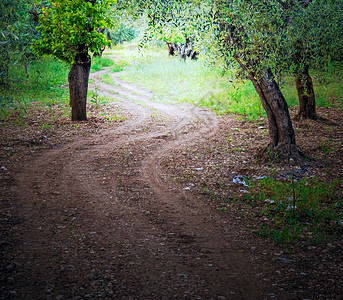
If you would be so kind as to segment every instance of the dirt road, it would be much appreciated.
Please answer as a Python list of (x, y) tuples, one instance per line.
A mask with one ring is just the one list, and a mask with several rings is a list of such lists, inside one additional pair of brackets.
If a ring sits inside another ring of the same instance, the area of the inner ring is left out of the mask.
[(264, 277), (268, 269), (273, 270), (273, 266), (258, 265), (251, 240), (247, 240), (244, 227), (214, 209), (201, 196), (192, 193), (192, 186), (180, 186), (170, 180), (160, 163), (162, 159), (167, 159), (173, 150), (199, 143), (207, 139), (217, 131), (219, 121), (213, 114), (187, 104), (171, 104), (152, 101), (153, 96), (151, 92), (120, 81), (118, 74), (113, 74), (114, 84), (109, 86), (98, 79), (105, 70), (93, 74), (93, 85), (99, 86), (99, 94), (114, 98), (122, 111), (131, 117), (114, 127), (44, 152), (30, 160), (15, 178), (12, 187), (19, 213), (11, 238), (17, 245), (11, 262), (8, 266), (7, 286), (2, 288), (1, 299), (210, 299), (284, 299), (288, 296)]

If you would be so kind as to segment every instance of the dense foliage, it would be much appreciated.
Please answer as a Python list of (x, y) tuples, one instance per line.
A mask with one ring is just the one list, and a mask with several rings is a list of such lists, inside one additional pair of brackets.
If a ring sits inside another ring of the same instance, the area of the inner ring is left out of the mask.
[(137, 35), (137, 33), (136, 29), (132, 26), (128, 26), (127, 24), (123, 23), (121, 23), (114, 31), (110, 31), (110, 36), (112, 43), (112, 44), (117, 45), (122, 43), (126, 41), (131, 41), (135, 39)]
[(113, 2), (112, 0), (100, 1), (69, 0), (65, 1), (61, 0), (53, 0), (50, 8), (43, 7), (39, 20), (40, 24), (37, 28), (43, 36), (42, 39), (34, 41), (33, 49), (40, 55), (52, 55), (60, 59), (69, 63), (73, 63), (77, 55), (82, 53), (87, 54), (94, 52), (98, 53), (101, 47), (110, 44), (103, 32), (105, 28), (111, 26), (111, 19), (109, 15), (110, 6)]
[[(300, 103), (300, 113), (305, 117), (316, 118), (313, 86), (309, 71), (310, 64), (326, 64), (340, 52), (339, 47), (342, 43), (340, 21), (342, 1), (336, 1), (329, 3), (322, 1), (281, 1), (277, 0), (265, 1), (228, 1), (224, 0), (202, 1), (173, 1), (161, 2), (156, 0), (146, 2), (146, 11), (150, 21), (149, 26), (156, 36), (161, 36), (167, 41), (183, 35), (187, 38), (191, 35), (197, 39), (199, 43), (215, 57), (215, 63), (221, 63), (226, 68), (239, 67), (242, 78), (249, 78), (254, 86), (268, 117), (270, 141), (268, 148), (278, 156), (282, 153), (284, 157), (292, 157), (298, 160), (304, 155), (296, 145), (294, 132), (288, 110), (287, 104), (279, 86), (279, 75), (285, 72), (294, 72)], [(332, 37), (336, 37), (335, 42), (329, 42)]]
[(10, 85), (9, 70), (10, 65), (20, 62), (25, 65), (27, 64), (29, 60), (33, 58), (33, 55), (30, 48), (31, 40), (36, 34), (34, 27), (34, 23), (31, 19), (28, 13), (30, 5), (29, 1), (23, 0), (7, 0), (0, 2), (0, 78), (0, 88), (8, 87)]

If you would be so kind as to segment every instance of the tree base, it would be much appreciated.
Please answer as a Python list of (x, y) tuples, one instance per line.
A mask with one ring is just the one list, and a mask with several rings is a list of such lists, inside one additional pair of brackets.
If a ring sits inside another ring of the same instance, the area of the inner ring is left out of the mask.
[(325, 124), (325, 125), (332, 126), (339, 125), (333, 121), (330, 120), (317, 115), (315, 119), (309, 118), (305, 118), (301, 116), (299, 114), (293, 117), (293, 121), (297, 122), (297, 126), (298, 126), (304, 122), (304, 123), (313, 121)]
[(303, 112), (298, 112), (298, 114), (292, 118), (296, 121), (301, 121), (310, 119), (311, 120), (317, 120), (321, 118), (316, 115), (317, 114), (312, 115), (314, 114), (308, 115), (301, 113)]
[(276, 148), (269, 145), (258, 152), (257, 158), (263, 162), (284, 163), (289, 163), (291, 159), (296, 163), (301, 164), (307, 161), (313, 161), (313, 158), (306, 155), (298, 146), (294, 145), (287, 146), (284, 144), (279, 144)]

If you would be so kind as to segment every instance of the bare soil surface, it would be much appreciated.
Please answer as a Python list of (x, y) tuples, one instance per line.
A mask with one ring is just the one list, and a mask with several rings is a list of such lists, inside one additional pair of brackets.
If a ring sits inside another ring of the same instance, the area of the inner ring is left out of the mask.
[[(313, 247), (307, 244), (286, 248), (254, 234), (251, 227), (264, 220), (253, 220), (242, 213), (239, 207), (227, 204), (225, 211), (218, 210), (218, 205), (204, 191), (203, 186), (218, 193), (240, 196), (243, 188), (232, 183), (233, 174), (257, 176), (267, 175), (270, 167), (254, 159), (258, 148), (266, 144), (267, 137), (264, 121), (249, 123), (234, 116), (217, 117), (210, 112), (187, 104), (154, 103), (152, 92), (121, 81), (118, 74), (112, 74), (114, 84), (110, 85), (100, 81), (100, 77), (106, 70), (92, 74), (93, 87), (99, 87), (99, 95), (115, 99), (103, 110), (124, 118), (109, 120), (99, 114), (82, 123), (72, 123), (61, 116), (42, 129), (42, 123), (37, 122), (37, 115), (32, 117), (30, 128), (3, 124), (1, 128), (1, 193), (0, 197), (1, 223), (0, 249), (1, 253), (1, 299), (329, 299), (342, 299), (343, 291), (342, 240)], [(342, 175), (342, 120), (340, 111), (322, 109), (319, 114), (331, 120), (331, 123), (307, 121), (298, 124), (298, 142), (304, 151), (318, 157), (310, 172), (326, 177)], [(329, 139), (336, 148), (330, 155), (323, 154), (320, 145)], [(48, 118), (47, 113), (42, 112), (40, 119)], [(220, 184), (227, 187), (224, 192)]]

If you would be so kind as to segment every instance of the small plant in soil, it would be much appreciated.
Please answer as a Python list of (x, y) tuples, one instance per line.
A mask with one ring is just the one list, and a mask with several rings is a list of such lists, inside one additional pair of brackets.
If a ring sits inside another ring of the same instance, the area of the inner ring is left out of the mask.
[(118, 115), (120, 114), (115, 113), (110, 116), (108, 116), (107, 115), (106, 120), (109, 121), (109, 123), (116, 122), (122, 122), (126, 120), (127, 119), (123, 116)]
[(324, 142), (322, 142), (321, 145), (322, 151), (325, 153), (323, 154), (328, 154), (335, 153), (336, 151), (334, 145), (333, 146), (332, 141), (328, 140), (330, 141)]

